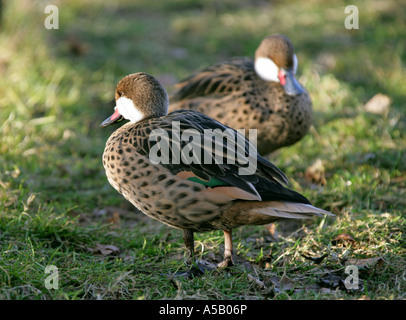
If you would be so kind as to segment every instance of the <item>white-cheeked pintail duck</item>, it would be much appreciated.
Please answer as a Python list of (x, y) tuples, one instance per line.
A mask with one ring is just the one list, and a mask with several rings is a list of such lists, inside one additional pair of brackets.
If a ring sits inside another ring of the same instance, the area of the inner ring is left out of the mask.
[[(232, 229), (246, 225), (262, 225), (281, 219), (301, 219), (316, 216), (333, 215), (329, 212), (312, 206), (306, 197), (286, 187), (287, 179), (283, 172), (270, 162), (261, 156), (245, 136), (202, 113), (191, 110), (179, 110), (168, 114), (168, 96), (162, 85), (153, 77), (145, 73), (135, 73), (124, 77), (117, 86), (115, 93), (115, 112), (100, 125), (104, 127), (125, 119), (130, 120), (114, 131), (107, 141), (103, 156), (103, 163), (108, 180), (113, 187), (137, 208), (148, 216), (172, 227), (183, 230), (183, 239), (192, 260), (194, 256), (193, 232), (202, 232), (212, 230), (223, 230), (225, 238), (224, 260), (218, 266), (225, 267), (233, 264)], [(243, 147), (230, 147), (221, 139), (215, 139), (206, 133), (214, 130), (231, 132), (233, 137), (243, 140)], [(247, 159), (257, 164), (250, 174), (243, 170), (248, 166), (242, 161), (229, 161), (230, 155), (237, 159)], [(190, 151), (204, 154), (204, 162), (191, 161)], [(172, 152), (176, 147), (184, 153)], [(166, 152), (163, 146), (167, 146), (171, 152)], [(202, 149), (193, 149), (200, 145)]]
[(261, 154), (266, 155), (282, 147), (291, 145), (302, 139), (307, 133), (312, 123), (312, 102), (307, 91), (295, 78), (298, 62), (293, 45), (289, 38), (283, 35), (275, 34), (264, 38), (257, 49), (254, 59), (244, 57), (236, 58), (214, 65), (194, 74), (177, 84), (170, 98), (169, 112), (181, 109), (189, 109), (198, 111), (235, 129), (258, 129), (258, 149)]

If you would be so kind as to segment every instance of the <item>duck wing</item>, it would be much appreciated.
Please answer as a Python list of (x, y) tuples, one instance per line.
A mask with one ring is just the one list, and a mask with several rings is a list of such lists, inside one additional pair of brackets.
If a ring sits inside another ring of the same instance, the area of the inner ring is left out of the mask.
[[(268, 197), (266, 191), (267, 187), (270, 193), (275, 188), (275, 197), (286, 189), (282, 184), (287, 184), (287, 179), (283, 172), (269, 161), (260, 156), (250, 141), (242, 134), (199, 112), (190, 110), (179, 110), (162, 117), (144, 120), (134, 125), (131, 129), (138, 131), (131, 135), (136, 139), (133, 143), (140, 154), (148, 157), (155, 164), (160, 165), (170, 170), (172, 174), (177, 175), (204, 185), (211, 188), (220, 187), (231, 187), (236, 188), (254, 197), (236, 197), (237, 199), (252, 200), (262, 200), (259, 190)], [(250, 167), (251, 163), (255, 164), (254, 168)]]
[(249, 58), (242, 57), (238, 57), (206, 68), (194, 74), (183, 80), (175, 86), (176, 91), (172, 95), (169, 100), (172, 102), (178, 102), (182, 100), (212, 95), (215, 96), (220, 96), (230, 94), (231, 91), (236, 91), (241, 86), (243, 81), (247, 81), (251, 77), (255, 75), (253, 60)]

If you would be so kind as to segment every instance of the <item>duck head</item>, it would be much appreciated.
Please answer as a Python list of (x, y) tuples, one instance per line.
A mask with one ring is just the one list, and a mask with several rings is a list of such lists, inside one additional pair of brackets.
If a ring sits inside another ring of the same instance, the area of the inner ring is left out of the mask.
[(115, 93), (115, 97), (116, 105), (114, 109), (114, 113), (108, 118), (101, 123), (100, 127), (105, 127), (109, 125), (120, 121), (126, 119), (133, 123), (135, 123), (145, 119), (158, 117), (166, 115), (168, 112), (169, 99), (166, 91), (157, 79), (145, 73), (137, 73), (131, 74), (123, 78), (118, 84)]
[(298, 62), (297, 58), (295, 54), (293, 45), (289, 38), (280, 34), (275, 34), (264, 38), (255, 53), (255, 70), (259, 77), (266, 81), (280, 82), (285, 92), (289, 95), (300, 95), (304, 90), (295, 78)]

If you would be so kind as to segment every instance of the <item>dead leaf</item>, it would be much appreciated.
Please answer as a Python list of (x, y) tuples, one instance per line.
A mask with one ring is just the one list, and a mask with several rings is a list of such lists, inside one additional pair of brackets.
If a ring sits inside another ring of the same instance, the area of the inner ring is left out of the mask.
[(377, 270), (381, 269), (384, 263), (383, 259), (379, 257), (373, 257), (375, 258), (360, 259), (350, 258), (346, 260), (344, 264), (347, 265), (355, 265), (358, 269), (367, 270), (365, 271), (372, 270)]
[(262, 289), (265, 288), (265, 285), (263, 281), (261, 281), (258, 279), (249, 274), (248, 275), (248, 280), (255, 283), (258, 287)]
[(113, 245), (106, 245), (100, 244), (98, 243), (94, 249), (88, 249), (92, 252), (97, 254), (101, 254), (105, 256), (115, 253), (117, 253), (120, 251), (119, 248)]
[(287, 277), (285, 275), (280, 278), (277, 276), (270, 277), (269, 280), (274, 286), (274, 290), (277, 292), (289, 291), (293, 289), (294, 286), (292, 280)]
[(345, 245), (350, 244), (355, 244), (356, 242), (350, 234), (345, 233), (341, 233), (333, 239), (332, 238), (331, 242), (333, 245), (337, 245), (337, 244), (341, 243)]
[(322, 185), (326, 185), (327, 182), (325, 178), (325, 168), (321, 160), (317, 159), (311, 166), (306, 169), (305, 174), (305, 178), (309, 181), (313, 183)]
[(371, 113), (383, 115), (387, 115), (389, 111), (389, 107), (391, 103), (391, 99), (389, 96), (379, 93), (378, 93), (369, 100), (365, 105), (365, 109), (366, 111)]

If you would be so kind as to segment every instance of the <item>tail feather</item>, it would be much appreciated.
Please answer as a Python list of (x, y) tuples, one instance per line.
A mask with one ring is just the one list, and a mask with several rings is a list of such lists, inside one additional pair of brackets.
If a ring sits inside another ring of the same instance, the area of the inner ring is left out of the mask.
[(252, 209), (253, 212), (277, 218), (300, 219), (305, 219), (310, 218), (313, 216), (325, 216), (323, 215), (331, 216), (335, 216), (331, 212), (315, 207), (309, 204), (279, 201), (268, 201), (266, 207)]

